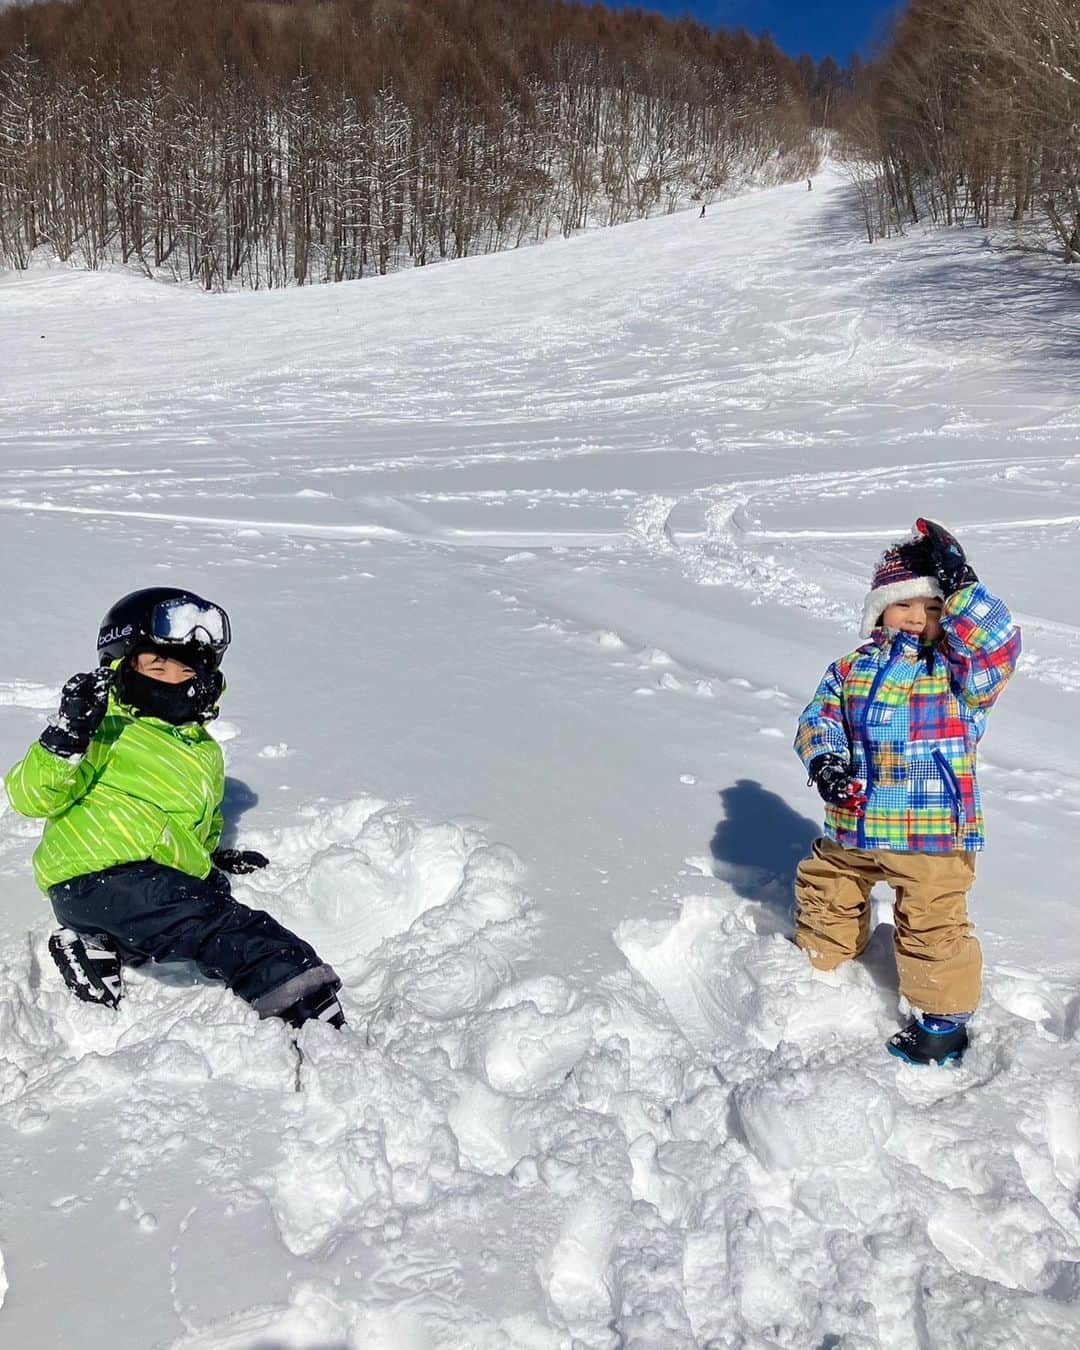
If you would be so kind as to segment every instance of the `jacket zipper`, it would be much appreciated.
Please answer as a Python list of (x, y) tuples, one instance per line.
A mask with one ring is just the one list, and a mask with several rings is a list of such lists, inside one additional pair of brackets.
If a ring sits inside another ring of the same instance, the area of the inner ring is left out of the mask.
[(955, 832), (957, 840), (961, 839), (965, 821), (965, 814), (963, 809), (959, 785), (952, 767), (940, 749), (934, 749), (932, 755), (941, 772), (951, 798), (956, 829)]

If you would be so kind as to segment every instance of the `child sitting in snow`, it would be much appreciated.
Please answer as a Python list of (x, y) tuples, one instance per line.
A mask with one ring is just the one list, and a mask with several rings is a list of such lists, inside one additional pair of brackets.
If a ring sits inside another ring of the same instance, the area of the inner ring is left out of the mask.
[(82, 1000), (116, 1007), (121, 996), (121, 963), (193, 961), (204, 975), (223, 982), (264, 1017), (277, 1016), (297, 1027), (313, 1017), (343, 1026), (336, 974), (312, 948), (264, 912), (250, 910), (232, 897), (226, 872), (243, 873), (268, 865), (261, 853), (217, 848), (223, 827), (224, 764), (221, 749), (206, 731), (224, 688), (219, 666), (231, 637), (226, 612), (191, 593), (166, 587), (133, 592), (113, 606), (101, 624), (98, 640), (99, 670), (70, 678), (62, 691), (59, 713), (5, 780), (8, 796), (16, 811), (48, 822), (34, 858), (35, 875), (63, 927), (50, 938), (49, 949), (68, 986)]
[(968, 1045), (966, 1027), (980, 995), (981, 952), (967, 915), (966, 896), (974, 880), (974, 853), (984, 847), (983, 821), (976, 777), (976, 751), (989, 711), (1015, 668), (1021, 637), (1005, 605), (980, 584), (957, 541), (939, 525), (919, 519), (913, 540), (888, 548), (877, 567), (864, 607), (862, 636), (871, 640), (830, 666), (799, 722), (795, 747), (826, 805), (825, 835), (797, 869), (795, 939), (817, 969), (830, 970), (863, 952), (870, 935), (870, 891), (877, 881), (887, 881), (894, 891), (895, 948), (901, 992), (917, 1015), (887, 1043), (890, 1052), (915, 1065), (959, 1059)]

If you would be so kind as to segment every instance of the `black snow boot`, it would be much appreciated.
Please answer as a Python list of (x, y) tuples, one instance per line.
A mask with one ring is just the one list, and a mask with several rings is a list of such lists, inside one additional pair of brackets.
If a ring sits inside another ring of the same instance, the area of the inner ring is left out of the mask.
[(49, 937), (48, 949), (68, 988), (82, 1001), (116, 1008), (122, 996), (121, 964), (115, 948), (102, 936), (88, 937), (66, 928), (60, 928)]
[(889, 1053), (912, 1065), (926, 1066), (932, 1064), (942, 1064), (960, 1061), (969, 1044), (966, 1026), (962, 1024), (954, 1024), (951, 1029), (939, 1030), (929, 1028), (917, 1019), (913, 1019), (908, 1025), (889, 1039), (886, 1046)]
[(335, 985), (324, 985), (304, 997), (290, 1007), (278, 1014), (285, 1022), (294, 1027), (299, 1028), (306, 1022), (313, 1019), (323, 1021), (339, 1030), (346, 1025), (342, 1009), (338, 999)]

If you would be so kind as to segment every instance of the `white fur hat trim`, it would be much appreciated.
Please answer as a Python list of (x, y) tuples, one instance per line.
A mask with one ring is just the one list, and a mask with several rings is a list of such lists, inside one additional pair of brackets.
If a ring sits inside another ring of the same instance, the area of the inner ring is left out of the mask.
[(920, 598), (931, 598), (944, 599), (943, 591), (935, 577), (913, 577), (871, 590), (867, 595), (864, 604), (860, 635), (865, 638), (870, 637), (877, 627), (884, 610), (894, 603)]

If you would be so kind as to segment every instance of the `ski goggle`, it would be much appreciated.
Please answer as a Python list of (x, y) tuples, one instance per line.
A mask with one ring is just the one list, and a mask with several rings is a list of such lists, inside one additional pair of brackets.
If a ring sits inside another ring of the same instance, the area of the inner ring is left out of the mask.
[(154, 643), (169, 646), (202, 646), (210, 648), (218, 659), (223, 656), (231, 641), (231, 625), (227, 614), (223, 609), (208, 602), (187, 598), (161, 601), (151, 611), (146, 634)]

